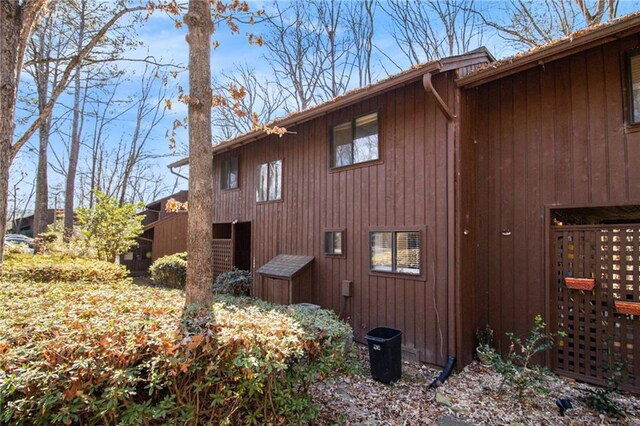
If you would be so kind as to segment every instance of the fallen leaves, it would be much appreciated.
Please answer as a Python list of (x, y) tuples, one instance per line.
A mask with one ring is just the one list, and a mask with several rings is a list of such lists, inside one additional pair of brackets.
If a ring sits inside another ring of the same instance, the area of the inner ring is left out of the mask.
[[(437, 391), (428, 387), (432, 380), (440, 373), (439, 369), (411, 362), (403, 362), (403, 378), (392, 387), (375, 381), (370, 377), (367, 347), (356, 345), (358, 363), (362, 373), (343, 376), (323, 382), (315, 383), (310, 390), (314, 401), (320, 405), (320, 414), (314, 425), (425, 425), (438, 424), (444, 417), (457, 419), (473, 424), (504, 425), (534, 425), (569, 424), (573, 425), (608, 424), (640, 425), (640, 400), (632, 395), (619, 395), (616, 399), (626, 413), (626, 419), (616, 420), (595, 412), (580, 401), (581, 389), (589, 386), (570, 379), (549, 375), (546, 385), (547, 393), (530, 392), (522, 402), (518, 402), (514, 395), (506, 386), (500, 390), (501, 377), (490, 367), (474, 362), (458, 373), (454, 373)], [(574, 407), (561, 416), (554, 402), (559, 397), (571, 399)]]

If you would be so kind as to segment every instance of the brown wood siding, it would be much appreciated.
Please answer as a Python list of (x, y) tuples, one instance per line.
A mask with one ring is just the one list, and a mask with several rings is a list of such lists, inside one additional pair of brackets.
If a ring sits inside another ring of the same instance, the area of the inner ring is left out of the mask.
[[(547, 321), (553, 321), (550, 311), (549, 247), (547, 207), (640, 204), (640, 132), (625, 132), (624, 103), (624, 52), (640, 45), (639, 36), (631, 36), (465, 91), (463, 118), (464, 127), (460, 144), (461, 176), (458, 188), (458, 229), (469, 228), (469, 238), (459, 237), (461, 245), (459, 262), (462, 287), (471, 286), (470, 295), (463, 296), (464, 313), (463, 322), (474, 329), (488, 323), (495, 329), (498, 346), (504, 350), (509, 346), (504, 332), (529, 333), (535, 314), (545, 314)], [(503, 237), (502, 230), (512, 233)], [(471, 351), (471, 345), (467, 344), (465, 351)]]
[(184, 213), (176, 213), (157, 223), (154, 227), (154, 233), (152, 251), (152, 257), (153, 261), (163, 256), (187, 251), (187, 224), (188, 214)]
[[(214, 158), (214, 222), (250, 221), (252, 225), (252, 267), (253, 271), (278, 254), (294, 254), (315, 256), (310, 301), (342, 314), (354, 328), (356, 340), (363, 341), (366, 332), (378, 326), (390, 326), (403, 330), (403, 345), (410, 352), (416, 353), (422, 361), (443, 365), (449, 352), (448, 259), (447, 173), (448, 134), (452, 130), (431, 96), (424, 91), (420, 81), (294, 127), (284, 137), (270, 136)], [(425, 279), (402, 275), (370, 274), (368, 231), (383, 228), (421, 229)], [(380, 161), (330, 171), (328, 138), (331, 126), (373, 111), (379, 111)], [(255, 202), (255, 172), (258, 164), (277, 159), (283, 160), (283, 201), (260, 203)], [(235, 190), (220, 191), (220, 172), (222, 161), (229, 155), (239, 155), (240, 187)], [(346, 257), (332, 257), (323, 255), (323, 236), (326, 229), (344, 229)], [(442, 74), (434, 77), (435, 86), (444, 99), (454, 99), (451, 75)], [(341, 297), (340, 287), (343, 280), (353, 281), (353, 296), (345, 300)], [(261, 278), (255, 274), (254, 294), (261, 296)]]

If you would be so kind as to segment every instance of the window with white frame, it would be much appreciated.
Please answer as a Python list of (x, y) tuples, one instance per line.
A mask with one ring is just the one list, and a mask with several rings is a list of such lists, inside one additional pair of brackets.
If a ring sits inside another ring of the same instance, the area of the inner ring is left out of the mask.
[(282, 160), (277, 160), (266, 163), (260, 164), (257, 169), (256, 178), (256, 198), (257, 202), (263, 202), (281, 200), (282, 198)]

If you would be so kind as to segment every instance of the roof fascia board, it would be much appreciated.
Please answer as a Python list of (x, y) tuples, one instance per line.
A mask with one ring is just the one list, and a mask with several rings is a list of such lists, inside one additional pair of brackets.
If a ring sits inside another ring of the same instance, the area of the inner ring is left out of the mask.
[[(303, 111), (294, 113), (287, 117), (274, 121), (269, 125), (281, 127), (293, 127), (332, 112), (413, 82), (421, 81), (425, 73), (432, 73), (445, 72), (474, 65), (491, 62), (493, 58), (489, 52), (483, 48), (476, 51), (431, 62), (399, 74), (365, 88), (354, 89), (354, 91)], [(247, 133), (217, 145), (212, 146), (212, 152), (213, 156), (223, 153), (268, 136), (264, 131), (259, 130)], [(167, 166), (173, 168), (184, 166), (188, 164), (188, 156)]]
[[(366, 99), (415, 81), (419, 81), (424, 73), (428, 72), (437, 71), (441, 66), (440, 61), (434, 61), (425, 66), (408, 72), (395, 78), (391, 78), (378, 84), (373, 85), (369, 88), (358, 90), (352, 94), (348, 94), (338, 98), (334, 101), (329, 101), (318, 106), (293, 114), (289, 117), (274, 121), (273, 124), (279, 127), (293, 127), (321, 116), (356, 103)], [(264, 131), (260, 130), (247, 133), (225, 143), (213, 146), (212, 150), (214, 155), (227, 151), (246, 144), (255, 140), (268, 136)]]
[(548, 63), (597, 46), (619, 39), (637, 31), (640, 24), (640, 17), (635, 17), (629, 20), (603, 27), (574, 38), (570, 37), (558, 43), (515, 59), (511, 62), (498, 65), (494, 68), (487, 68), (459, 79), (457, 83), (459, 87), (472, 88), (543, 64)]

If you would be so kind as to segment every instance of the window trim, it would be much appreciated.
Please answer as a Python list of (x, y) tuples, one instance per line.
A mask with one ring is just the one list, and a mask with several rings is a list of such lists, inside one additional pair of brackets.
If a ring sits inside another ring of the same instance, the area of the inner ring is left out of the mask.
[[(238, 155), (234, 156), (229, 156), (222, 160), (221, 168), (220, 181), (220, 187), (221, 191), (231, 191), (240, 189), (240, 160)], [(236, 161), (236, 187), (229, 187), (225, 188), (223, 184), (225, 178), (224, 174), (225, 170), (225, 163), (233, 159), (237, 160)]]
[(640, 56), (640, 48), (635, 48), (626, 52), (624, 56), (624, 70), (626, 74), (624, 81), (625, 81), (624, 90), (626, 90), (626, 96), (624, 96), (625, 102), (624, 120), (626, 132), (631, 133), (640, 131), (640, 121), (633, 121), (633, 115), (634, 111), (633, 104), (633, 85), (631, 67), (631, 59), (636, 56)]
[[(323, 231), (322, 247), (322, 251), (324, 256), (334, 258), (346, 258), (347, 245), (346, 244), (346, 228), (328, 228)], [(331, 232), (332, 233), (338, 232), (342, 232), (342, 253), (337, 253), (327, 252), (325, 243), (326, 241), (326, 234)]]
[[(427, 226), (394, 226), (372, 227), (366, 229), (364, 233), (365, 245), (362, 247), (366, 247), (367, 264), (368, 274), (371, 276), (376, 276), (388, 278), (393, 278), (405, 280), (424, 281), (428, 282), (427, 275), (427, 266), (426, 257), (428, 237), (428, 231)], [(390, 271), (381, 271), (372, 269), (371, 260), (371, 234), (378, 232), (416, 232), (419, 234), (420, 250), (419, 258), (420, 264), (420, 274), (412, 274), (404, 272)]]
[[(258, 177), (257, 171), (262, 165), (267, 164), (267, 186), (266, 190), (267, 200), (257, 200), (257, 192), (255, 197), (256, 204), (267, 204), (272, 203), (283, 202), (284, 198), (284, 176), (283, 172), (284, 168), (284, 158), (277, 158), (269, 161), (261, 162), (256, 165), (254, 169), (255, 176), (254, 177), (255, 182), (254, 185), (254, 190), (257, 191)], [(269, 199), (269, 186), (271, 171), (270, 164), (279, 160), (281, 164), (280, 183), (280, 198), (276, 199)]]
[[(351, 120), (333, 120), (329, 126), (328, 131), (328, 168), (330, 172), (337, 172), (361, 167), (365, 167), (382, 163), (382, 152), (383, 140), (382, 142), (383, 127), (380, 119), (381, 115), (381, 109), (375, 109), (362, 113), (354, 114)], [(333, 152), (334, 133), (333, 129), (337, 126), (344, 123), (349, 122), (351, 123), (351, 143), (352, 147), (355, 135), (355, 123), (357, 119), (372, 114), (376, 114), (378, 130), (377, 134), (378, 138), (378, 158), (361, 162), (349, 164), (341, 166), (332, 166)]]

